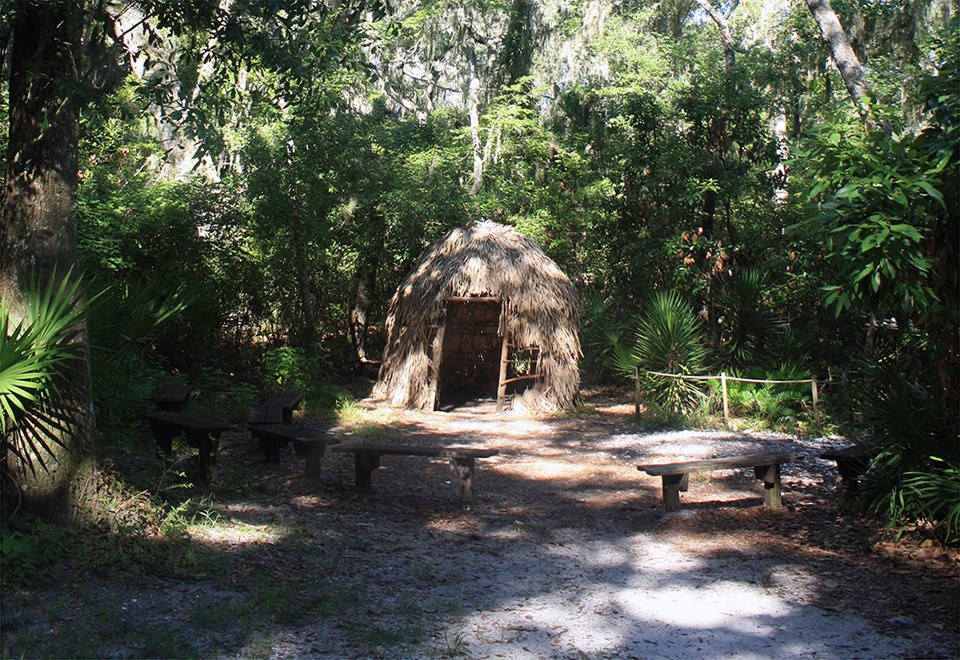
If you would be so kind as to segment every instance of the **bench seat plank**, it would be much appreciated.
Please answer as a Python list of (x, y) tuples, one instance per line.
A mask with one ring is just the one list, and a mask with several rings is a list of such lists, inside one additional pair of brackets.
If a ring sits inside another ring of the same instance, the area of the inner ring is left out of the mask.
[(671, 463), (643, 464), (637, 466), (638, 470), (643, 471), (652, 476), (660, 476), (662, 481), (663, 502), (665, 511), (675, 511), (680, 509), (680, 492), (688, 489), (690, 472), (697, 472), (752, 467), (756, 478), (764, 483), (764, 505), (768, 507), (777, 507), (782, 503), (780, 470), (783, 463), (798, 460), (794, 454), (787, 452), (768, 453), (725, 457)]
[(821, 458), (835, 461), (841, 477), (841, 481), (845, 494), (852, 495), (857, 493), (859, 486), (859, 477), (866, 473), (870, 460), (868, 449), (861, 445), (851, 445), (834, 449), (829, 449), (820, 453)]
[(786, 452), (779, 452), (716, 458), (682, 462), (638, 465), (638, 469), (644, 471), (653, 476), (660, 476), (666, 474), (681, 474), (703, 470), (731, 469), (745, 467), (752, 467), (760, 465), (768, 465), (798, 460), (794, 454)]
[(427, 447), (421, 446), (356, 443), (345, 443), (332, 446), (331, 451), (341, 453), (352, 453), (354, 457), (356, 488), (363, 491), (369, 491), (372, 486), (372, 472), (379, 467), (381, 455), (398, 455), (444, 457), (449, 459), (451, 471), (457, 484), (459, 500), (469, 504), (473, 499), (473, 485), (476, 459), (496, 456), (499, 450), (452, 446)]
[(484, 458), (493, 456), (498, 454), (498, 450), (467, 447), (449, 446), (418, 446), (383, 444), (350, 443), (341, 443), (331, 450), (343, 453), (351, 453), (366, 452), (387, 455), (434, 456), (471, 456), (475, 458)]
[(252, 409), (248, 420), (248, 424), (292, 424), (293, 411), (299, 404), (302, 398), (302, 393), (294, 391), (283, 391), (274, 393), (261, 404)]
[(285, 447), (292, 441), (298, 456), (302, 456), (305, 460), (305, 475), (311, 477), (319, 477), (321, 473), (321, 462), (328, 446), (337, 444), (339, 440), (326, 435), (320, 432), (283, 424), (250, 424), (249, 429), (252, 435), (259, 440), (267, 462), (279, 462), (279, 452), (281, 447)]
[(162, 411), (143, 415), (148, 421), (159, 450), (167, 455), (172, 454), (172, 443), (174, 438), (184, 435), (189, 445), (198, 449), (201, 475), (205, 482), (209, 480), (210, 467), (214, 462), (216, 449), (220, 434), (224, 431), (236, 430), (236, 426), (227, 422), (176, 412)]

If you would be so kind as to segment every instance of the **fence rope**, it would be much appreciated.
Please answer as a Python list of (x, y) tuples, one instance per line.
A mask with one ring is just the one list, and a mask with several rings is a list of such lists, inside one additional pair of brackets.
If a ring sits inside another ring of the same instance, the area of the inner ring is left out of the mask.
[(670, 374), (654, 371), (644, 370), (644, 373), (657, 376), (673, 378), (679, 378), (685, 380), (722, 380), (752, 383), (767, 384), (808, 384), (812, 383), (814, 379), (791, 380), (778, 380), (756, 379), (720, 375), (714, 376), (695, 376), (680, 374)]
[[(722, 384), (722, 395), (725, 423), (729, 424), (730, 418), (727, 385), (727, 381), (761, 384), (811, 384), (812, 405), (816, 427), (821, 428), (819, 409), (819, 390), (816, 376), (809, 379), (790, 380), (756, 379), (728, 376), (723, 372), (718, 376), (700, 375), (670, 374), (656, 371), (644, 370), (645, 374), (661, 377), (673, 378), (692, 381), (699, 381), (720, 380)], [(638, 366), (635, 370), (635, 408), (636, 414), (640, 415), (640, 400), (641, 396), (640, 377), (640, 370)]]

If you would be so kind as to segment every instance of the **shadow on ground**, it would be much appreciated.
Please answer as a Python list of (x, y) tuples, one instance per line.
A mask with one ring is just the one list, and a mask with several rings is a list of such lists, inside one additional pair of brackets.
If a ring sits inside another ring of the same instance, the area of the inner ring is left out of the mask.
[[(355, 493), (350, 457), (329, 455), (320, 480), (303, 476), (303, 463), (288, 449), (278, 464), (264, 463), (249, 435), (239, 433), (223, 440), (219, 477), (211, 487), (218, 521), (195, 526), (189, 542), (195, 553), (221, 557), (224, 569), (172, 575), (117, 572), (69, 576), (59, 586), (3, 595), (3, 656), (144, 657), (499, 657), (691, 657), (696, 656), (951, 657), (959, 643), (956, 553), (894, 550), (869, 543), (871, 530), (859, 518), (838, 514), (835, 479), (823, 463), (786, 473), (783, 508), (763, 509), (760, 485), (744, 470), (694, 477), (680, 513), (662, 514), (659, 480), (637, 473), (637, 462), (671, 453), (663, 442), (643, 441), (624, 415), (595, 415), (538, 421), (509, 416), (494, 418), (478, 414), (412, 415), (388, 421), (376, 440), (496, 447), (500, 455), (479, 462), (475, 504), (459, 503), (445, 462), (423, 457), (384, 457), (369, 494)], [(702, 442), (722, 450), (739, 442), (768, 442), (763, 438), (713, 434)], [(320, 429), (320, 420), (299, 420)]]

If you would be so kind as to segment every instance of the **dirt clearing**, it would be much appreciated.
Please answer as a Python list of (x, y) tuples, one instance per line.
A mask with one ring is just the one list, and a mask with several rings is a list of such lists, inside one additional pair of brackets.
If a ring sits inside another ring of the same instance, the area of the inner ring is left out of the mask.
[[(640, 432), (630, 425), (630, 407), (600, 401), (589, 415), (541, 419), (469, 409), (451, 413), (382, 413), (385, 425), (354, 430), (350, 438), (375, 432), (377, 442), (462, 444), (499, 450), (498, 456), (478, 461), (474, 504), (459, 504), (445, 460), (386, 455), (373, 475), (373, 493), (356, 495), (350, 456), (326, 457), (321, 480), (303, 477), (303, 462), (286, 449), (279, 465), (264, 464), (255, 444), (245, 433), (225, 438), (212, 491), (217, 522), (192, 527), (191, 543), (224, 558), (224, 571), (189, 575), (76, 575), (57, 587), (4, 595), (2, 611), (4, 655), (260, 657), (473, 657), (477, 658), (660, 657), (956, 657), (958, 653), (958, 564), (955, 550), (869, 543), (870, 532), (858, 518), (839, 514), (836, 468), (815, 456), (830, 440), (716, 431)], [(747, 469), (693, 476), (678, 513), (662, 513), (659, 480), (636, 471), (639, 463), (788, 450), (805, 458), (784, 468), (782, 508), (762, 508), (762, 486)], [(319, 420), (302, 419), (298, 423), (347, 435)]]

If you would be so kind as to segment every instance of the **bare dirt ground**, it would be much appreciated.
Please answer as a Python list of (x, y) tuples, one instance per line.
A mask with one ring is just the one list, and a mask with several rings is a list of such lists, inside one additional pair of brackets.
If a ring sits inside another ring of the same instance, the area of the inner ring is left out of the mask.
[[(352, 436), (375, 434), (377, 442), (458, 444), (498, 449), (498, 456), (478, 461), (475, 503), (460, 505), (445, 462), (423, 457), (384, 456), (368, 495), (354, 492), (352, 459), (338, 454), (326, 457), (321, 480), (305, 478), (302, 461), (287, 449), (278, 465), (264, 463), (249, 435), (227, 438), (221, 449), (219, 479), (212, 487), (219, 523), (192, 528), (192, 541), (227, 558), (229, 568), (222, 574), (164, 575), (90, 575), (54, 588), (4, 596), (2, 611), (5, 655), (257, 657), (286, 658), (416, 657), (525, 658), (787, 657), (860, 658), (957, 657), (960, 603), (957, 551), (906, 544), (877, 543), (861, 518), (842, 514), (835, 466), (816, 457), (821, 448), (840, 441), (721, 431), (639, 432), (630, 422), (631, 407), (602, 397), (591, 401), (592, 413), (543, 419), (471, 409), (447, 413), (383, 412), (386, 427), (353, 429)], [(659, 480), (637, 471), (636, 464), (767, 451), (791, 450), (805, 458), (784, 468), (782, 508), (762, 508), (762, 486), (747, 469), (693, 477), (679, 513), (663, 514)], [(352, 433), (312, 418), (297, 422), (349, 438)], [(51, 649), (45, 640), (76, 641), (72, 648)], [(238, 488), (239, 465), (249, 478)]]

